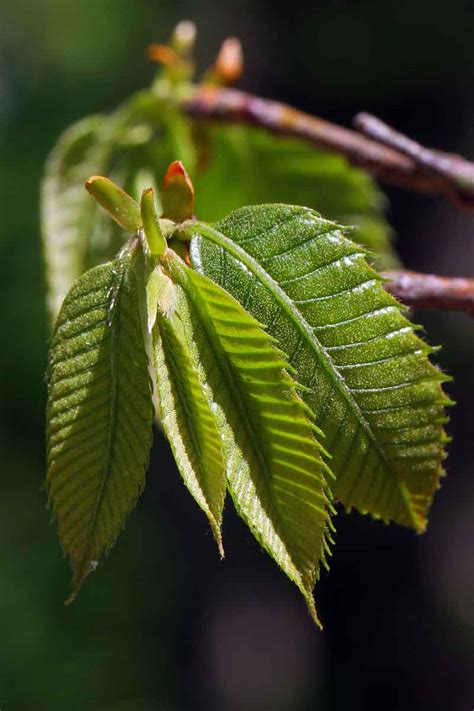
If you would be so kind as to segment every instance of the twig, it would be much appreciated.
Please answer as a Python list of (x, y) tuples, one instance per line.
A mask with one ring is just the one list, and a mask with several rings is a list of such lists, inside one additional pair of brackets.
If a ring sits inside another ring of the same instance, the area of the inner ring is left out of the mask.
[(359, 113), (354, 120), (354, 125), (364, 134), (382, 144), (392, 148), (412, 159), (419, 168), (442, 177), (453, 189), (453, 198), (461, 197), (463, 202), (467, 201), (472, 203), (474, 192), (474, 164), (457, 155), (427, 148), (392, 128), (376, 117), (367, 113)]
[[(218, 87), (200, 86), (182, 102), (183, 108), (188, 115), (196, 118), (255, 125), (281, 135), (297, 137), (318, 146), (343, 155), (353, 164), (365, 168), (386, 182), (424, 192), (445, 195), (466, 209), (474, 209), (474, 165), (460, 157), (426, 149), (391, 129), (374, 117), (364, 114), (357, 116), (357, 125), (373, 137), (368, 138), (358, 133), (304, 113), (280, 102), (265, 99), (233, 89)], [(445, 277), (408, 271), (391, 271), (383, 274), (389, 281), (384, 285), (387, 290), (408, 306), (462, 311), (474, 316), (474, 279)]]
[[(474, 164), (459, 157), (425, 149), (387, 128), (376, 135), (374, 119), (367, 120), (367, 115), (358, 118), (358, 124), (371, 133), (372, 138), (302, 112), (282, 103), (258, 97), (235, 89), (201, 86), (183, 101), (182, 106), (187, 114), (196, 118), (251, 124), (282, 135), (297, 137), (318, 146), (343, 155), (353, 164), (364, 168), (385, 182), (423, 192), (445, 195), (463, 208), (474, 210)], [(379, 121), (378, 129), (384, 125)]]
[(406, 271), (390, 271), (382, 273), (384, 277), (391, 280), (383, 285), (387, 290), (405, 304), (418, 308), (462, 311), (474, 317), (474, 279), (455, 277), (449, 277)]

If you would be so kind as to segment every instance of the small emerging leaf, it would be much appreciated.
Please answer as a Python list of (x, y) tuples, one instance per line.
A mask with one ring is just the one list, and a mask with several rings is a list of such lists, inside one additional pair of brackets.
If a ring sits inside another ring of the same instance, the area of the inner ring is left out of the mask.
[(224, 40), (215, 63), (211, 69), (207, 72), (203, 80), (205, 84), (220, 86), (229, 86), (235, 83), (242, 75), (244, 66), (242, 46), (239, 40), (233, 36)]
[(167, 248), (167, 243), (160, 226), (154, 200), (154, 190), (150, 188), (143, 192), (141, 200), (140, 210), (143, 227), (149, 248), (152, 254), (159, 257)]
[(130, 233), (135, 234), (141, 229), (142, 223), (139, 206), (134, 199), (115, 183), (108, 178), (100, 176), (92, 176), (86, 182), (86, 188), (88, 191), (121, 227)]
[(325, 560), (329, 522), (328, 488), (325, 479), (329, 471), (322, 458), (322, 450), (316, 439), (319, 433), (313, 425), (310, 413), (297, 394), (294, 381), (287, 371), (287, 363), (263, 328), (230, 295), (205, 277), (190, 269), (169, 249), (163, 257), (163, 266), (182, 289), (186, 298), (179, 298), (176, 312), (182, 321), (190, 349), (194, 351), (194, 359), (201, 369), (201, 381), (206, 383), (211, 406), (216, 415), (226, 463), (228, 486), (238, 511), (259, 541), (301, 591), (314, 620), (319, 624), (311, 591), (319, 575), (319, 564)]
[(170, 41), (171, 44), (181, 57), (189, 57), (194, 47), (196, 39), (197, 30), (194, 22), (187, 20), (179, 22), (174, 29)]
[(151, 440), (153, 413), (147, 359), (141, 331), (136, 277), (132, 265), (133, 256), (127, 252), (114, 262), (99, 266), (85, 273), (71, 289), (65, 300), (57, 321), (50, 357), (47, 437), (48, 441), (48, 481), (51, 505), (58, 521), (61, 544), (72, 564), (74, 576), (70, 601), (74, 598), (83, 580), (96, 566), (101, 555), (112, 546), (143, 487)]
[(162, 426), (169, 441), (179, 470), (188, 489), (208, 518), (221, 555), (224, 555), (222, 544), (221, 526), (226, 487), (224, 458), (215, 416), (199, 378), (198, 371), (184, 337), (183, 325), (174, 310), (158, 316), (153, 333), (153, 346), (155, 361), (155, 375), (160, 405)]
[(164, 177), (161, 194), (161, 199), (163, 210), (163, 217), (168, 218), (176, 222), (180, 222), (193, 218), (194, 208), (194, 190), (193, 185), (181, 161), (174, 161), (169, 167)]

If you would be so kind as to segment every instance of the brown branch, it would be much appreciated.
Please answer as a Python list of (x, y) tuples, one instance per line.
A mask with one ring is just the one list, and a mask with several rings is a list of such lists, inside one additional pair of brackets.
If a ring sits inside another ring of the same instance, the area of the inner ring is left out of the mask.
[[(280, 135), (296, 137), (344, 156), (353, 164), (364, 168), (386, 182), (423, 192), (445, 195), (466, 209), (474, 209), (474, 165), (460, 157), (426, 149), (390, 128), (374, 117), (364, 114), (357, 116), (357, 125), (371, 135), (371, 139), (356, 132), (304, 113), (287, 105), (229, 88), (200, 86), (182, 102), (184, 112), (195, 118), (254, 125)], [(445, 277), (408, 271), (391, 271), (382, 274), (389, 280), (384, 287), (405, 304), (413, 307), (463, 311), (474, 317), (474, 279)]]
[(466, 160), (461, 156), (427, 148), (392, 128), (376, 117), (366, 113), (359, 113), (354, 120), (354, 125), (367, 136), (386, 146), (394, 149), (413, 160), (418, 168), (435, 175), (442, 177), (453, 190), (453, 198), (469, 203), (471, 208), (474, 195), (474, 164)]
[(384, 277), (391, 280), (383, 285), (387, 290), (405, 304), (414, 308), (450, 310), (462, 311), (474, 317), (474, 279), (455, 277), (449, 277), (406, 271), (390, 271), (382, 273)]
[(418, 191), (444, 195), (466, 209), (474, 210), (474, 165), (460, 157), (428, 150), (394, 132), (380, 122), (376, 129), (375, 118), (364, 115), (357, 117), (358, 125), (371, 134), (371, 139), (351, 130), (310, 115), (279, 102), (258, 97), (235, 89), (201, 86), (183, 101), (182, 106), (188, 115), (199, 118), (255, 125), (281, 135), (297, 137), (317, 146), (343, 155), (353, 164), (364, 168), (385, 182)]

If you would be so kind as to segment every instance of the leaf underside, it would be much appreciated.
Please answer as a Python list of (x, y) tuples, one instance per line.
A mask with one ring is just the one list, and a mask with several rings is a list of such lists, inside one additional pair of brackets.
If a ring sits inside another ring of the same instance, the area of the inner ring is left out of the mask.
[(99, 139), (105, 117), (94, 115), (80, 121), (63, 133), (47, 161), (41, 197), (43, 242), (48, 290), (48, 304), (52, 319), (56, 316), (67, 292), (76, 279), (83, 273), (87, 266), (87, 255), (91, 232), (98, 213), (95, 205), (84, 189), (84, 182), (91, 174), (106, 171), (108, 152)]
[(143, 487), (151, 440), (153, 411), (151, 401), (151, 386), (141, 330), (136, 281), (130, 254), (124, 254), (114, 262), (94, 268), (81, 277), (68, 294), (59, 315), (54, 334), (49, 366), (48, 435), (48, 481), (51, 506), (58, 522), (61, 543), (72, 564), (74, 576), (70, 601), (74, 597), (84, 578), (94, 569), (100, 557), (114, 542)]
[(312, 591), (319, 574), (319, 563), (325, 559), (330, 527), (328, 489), (325, 478), (328, 474), (311, 415), (296, 392), (293, 380), (286, 370), (286, 360), (263, 329), (234, 299), (208, 279), (189, 269), (175, 256), (168, 265), (171, 276), (182, 288), (179, 294), (176, 312), (182, 323), (188, 346), (201, 370), (200, 376), (218, 424), (226, 462), (228, 487), (238, 512), (247, 523), (258, 540), (299, 588), (305, 598), (313, 618), (317, 621)]
[[(110, 115), (92, 115), (79, 121), (63, 132), (47, 159), (41, 192), (41, 226), (50, 318), (53, 325), (65, 296), (73, 284), (87, 269), (112, 259), (124, 243), (124, 231), (100, 209), (83, 187), (90, 175), (105, 174), (134, 194), (139, 194), (143, 185), (135, 183), (142, 166), (142, 157), (137, 146), (132, 150), (122, 144), (127, 135), (120, 111)], [(146, 180), (150, 185), (150, 176), (146, 175)], [(133, 131), (133, 126), (128, 126), (129, 131)]]
[(331, 468), (336, 477), (333, 493), (346, 507), (423, 531), (430, 505), (441, 475), (446, 437), (442, 426), (446, 420), (444, 407), (450, 402), (442, 392), (441, 382), (447, 379), (428, 359), (431, 348), (416, 336), (399, 303), (384, 290), (381, 277), (369, 266), (360, 247), (344, 237), (338, 226), (321, 218), (313, 210), (285, 205), (265, 205), (237, 210), (226, 219), (212, 226), (187, 222), (188, 233), (192, 236), (190, 255), (193, 266), (229, 292), (273, 335), (295, 370), (300, 383), (308, 389), (302, 396), (315, 414), (317, 426), (326, 434), (325, 447), (331, 455)]
[(187, 346), (180, 319), (174, 312), (157, 317), (153, 333), (153, 349), (155, 361), (155, 373), (161, 412), (161, 422), (172, 449), (177, 466), (188, 489), (208, 518), (220, 552), (223, 557), (221, 529), (222, 517), (226, 488), (226, 478), (223, 452), (214, 414), (199, 379), (198, 369)]

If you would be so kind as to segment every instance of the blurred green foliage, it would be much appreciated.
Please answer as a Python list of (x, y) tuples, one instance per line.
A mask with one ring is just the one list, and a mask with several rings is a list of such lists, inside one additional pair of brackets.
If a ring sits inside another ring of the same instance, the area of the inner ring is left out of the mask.
[(53, 321), (68, 290), (85, 269), (113, 258), (124, 241), (123, 233), (107, 221), (84, 191), (84, 183), (93, 174), (108, 175), (138, 200), (144, 188), (159, 186), (169, 164), (174, 160), (181, 160), (190, 174), (196, 188), (196, 213), (199, 219), (215, 221), (244, 205), (281, 202), (311, 207), (326, 217), (351, 227), (351, 238), (368, 248), (377, 267), (384, 269), (398, 266), (399, 262), (391, 243), (391, 230), (384, 216), (386, 202), (370, 176), (357, 168), (350, 166), (344, 158), (313, 147), (302, 141), (275, 136), (249, 126), (214, 125), (192, 120), (182, 112), (177, 97), (192, 87), (186, 78), (177, 85), (172, 68), (159, 69), (157, 79), (150, 89), (137, 92), (118, 106), (111, 114), (96, 114), (82, 119), (63, 132), (47, 160), (41, 195), (41, 214), (49, 309)]

